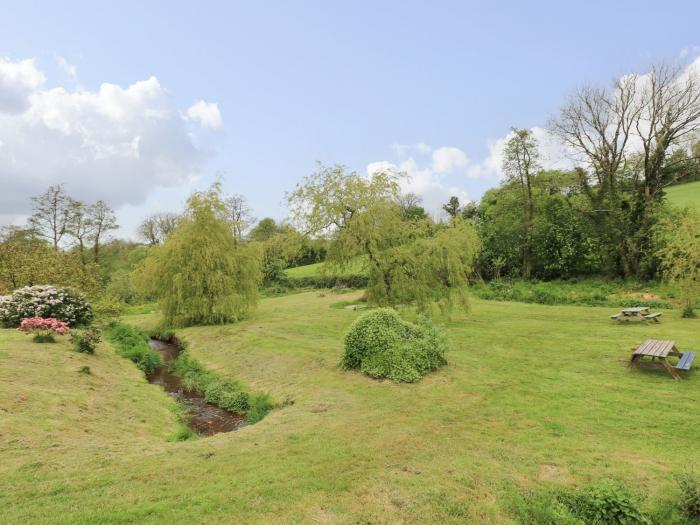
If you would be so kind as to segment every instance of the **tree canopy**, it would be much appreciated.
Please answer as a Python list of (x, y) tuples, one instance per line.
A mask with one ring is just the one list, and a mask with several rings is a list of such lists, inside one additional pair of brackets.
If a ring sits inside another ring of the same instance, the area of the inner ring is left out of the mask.
[(399, 175), (394, 173), (378, 173), (369, 179), (354, 173), (348, 173), (341, 167), (322, 169), (309, 178), (290, 195), (290, 204), (299, 222), (312, 230), (329, 232), (332, 238), (327, 257), (327, 264), (342, 269), (359, 258), (366, 261), (369, 278), (367, 297), (371, 304), (386, 306), (414, 304), (422, 311), (429, 311), (434, 304), (446, 312), (457, 306), (467, 307), (466, 289), (479, 243), (474, 231), (468, 223), (455, 216), (452, 226), (436, 224), (424, 216), (406, 214), (406, 210), (416, 205), (415, 198), (408, 204), (399, 191)]
[(165, 325), (180, 326), (229, 323), (243, 318), (256, 306), (258, 298), (258, 288), (261, 278), (261, 252), (255, 245), (236, 243), (226, 204), (223, 199), (220, 186), (216, 183), (209, 190), (192, 194), (188, 200), (186, 210), (178, 226), (160, 247), (156, 247), (152, 256), (146, 260), (145, 276), (152, 281), (153, 289), (161, 301)]

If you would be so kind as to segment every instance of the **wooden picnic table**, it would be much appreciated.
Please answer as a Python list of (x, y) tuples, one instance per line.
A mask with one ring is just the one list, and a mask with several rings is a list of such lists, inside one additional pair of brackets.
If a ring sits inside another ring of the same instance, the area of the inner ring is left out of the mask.
[(641, 344), (638, 348), (634, 349), (630, 360), (629, 367), (637, 364), (645, 357), (651, 357), (652, 361), (658, 361), (671, 375), (676, 380), (680, 380), (681, 378), (677, 371), (677, 369), (689, 369), (695, 354), (690, 357), (687, 368), (684, 363), (680, 363), (675, 367), (670, 364), (667, 358), (671, 355), (682, 359), (685, 355), (676, 348), (675, 341), (671, 340), (660, 340), (650, 339)]
[(658, 323), (661, 313), (649, 313), (649, 307), (643, 306), (637, 307), (630, 307), (622, 309), (619, 313), (611, 316), (612, 319), (621, 322), (636, 321), (645, 322), (653, 321)]
[(623, 315), (630, 316), (638, 316), (645, 312), (649, 311), (649, 307), (628, 307), (630, 308), (625, 308), (621, 310), (621, 313), (623, 313)]

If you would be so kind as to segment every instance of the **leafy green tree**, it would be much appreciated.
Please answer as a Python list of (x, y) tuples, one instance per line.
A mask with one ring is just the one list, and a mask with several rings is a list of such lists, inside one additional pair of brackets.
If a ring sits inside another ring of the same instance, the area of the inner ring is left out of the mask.
[(694, 304), (700, 295), (700, 214), (686, 209), (680, 216), (670, 217), (661, 222), (659, 233), (661, 240), (661, 247), (658, 253), (665, 278), (671, 282), (677, 290), (682, 303), (683, 317), (695, 317)]
[(443, 206), (443, 210), (449, 215), (451, 219), (455, 219), (459, 215), (460, 209), (460, 203), (458, 197), (454, 196), (451, 196), (448, 202)]
[(75, 288), (93, 297), (100, 292), (101, 287), (97, 265), (93, 263), (84, 263), (78, 253), (72, 252), (56, 251), (52, 244), (37, 238), (32, 230), (11, 227), (0, 230), (0, 293), (6, 293), (21, 287), (43, 284)]
[(258, 241), (266, 241), (279, 232), (278, 226), (274, 219), (268, 217), (260, 220), (256, 226), (252, 228), (248, 235), (248, 238)]
[(150, 279), (162, 304), (165, 324), (172, 326), (219, 324), (233, 322), (247, 316), (256, 305), (258, 298), (258, 286), (261, 279), (261, 254), (259, 248), (252, 244), (236, 243), (227, 208), (222, 196), (220, 184), (216, 183), (207, 191), (192, 193), (187, 202), (187, 208), (179, 226), (167, 239), (161, 247), (155, 247), (153, 255), (147, 259), (142, 270), (143, 282)]
[(346, 227), (355, 216), (387, 200), (398, 202), (400, 174), (390, 171), (376, 173), (369, 179), (361, 176), (354, 172), (348, 172), (344, 166), (338, 165), (330, 167), (319, 164), (318, 170), (303, 180), (287, 197), (292, 217), (302, 232), (311, 235), (321, 235), (335, 232)]
[(589, 203), (591, 215), (616, 273), (623, 276), (648, 276), (654, 272), (652, 234), (662, 207), (664, 188), (677, 180), (677, 174), (671, 167), (670, 153), (700, 130), (700, 83), (695, 75), (686, 75), (679, 69), (661, 64), (645, 76), (627, 75), (616, 80), (610, 89), (583, 87), (573, 95), (549, 128), (578, 158), (581, 167), (577, 170), (580, 185)]
[(368, 179), (355, 173), (346, 173), (342, 167), (322, 169), (307, 179), (289, 196), (290, 207), (295, 213), (297, 221), (311, 232), (326, 232), (332, 239), (326, 261), (328, 265), (342, 270), (359, 258), (367, 262), (369, 279), (367, 294), (369, 303), (384, 306), (393, 306), (399, 304), (415, 304), (421, 311), (428, 311), (432, 305), (437, 305), (446, 312), (457, 306), (467, 307), (466, 289), (479, 242), (470, 226), (456, 219), (454, 228), (438, 227), (428, 220), (406, 221), (399, 201), (398, 175), (393, 173), (379, 173)]
[(522, 270), (522, 277), (528, 279), (532, 271), (532, 234), (535, 212), (532, 183), (532, 179), (540, 169), (538, 145), (530, 130), (513, 128), (511, 136), (506, 142), (503, 155), (502, 169), (507, 181), (516, 183), (520, 186), (523, 211), (522, 221), (523, 229), (522, 255), (523, 259)]
[(574, 172), (541, 172), (531, 179), (532, 193), (535, 213), (530, 235), (523, 227), (523, 191), (518, 181), (507, 182), (499, 188), (490, 190), (485, 193), (474, 215), (474, 221), (482, 243), (478, 267), (482, 276), (486, 278), (503, 276), (523, 276), (523, 245), (529, 241), (531, 248), (531, 277), (546, 279), (558, 278), (597, 273), (603, 270), (608, 261), (605, 257), (596, 228), (590, 218), (587, 199), (580, 194)]

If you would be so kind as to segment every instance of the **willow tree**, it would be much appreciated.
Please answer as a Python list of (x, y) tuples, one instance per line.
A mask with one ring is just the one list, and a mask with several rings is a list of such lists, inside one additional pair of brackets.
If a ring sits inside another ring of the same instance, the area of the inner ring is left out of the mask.
[(400, 204), (399, 179), (401, 175), (393, 172), (378, 173), (371, 177), (363, 177), (354, 172), (348, 173), (341, 167), (323, 168), (307, 179), (288, 197), (294, 216), (303, 228), (312, 234), (325, 234), (332, 239), (326, 260), (327, 264), (342, 269), (354, 261), (362, 260), (366, 266), (368, 277), (367, 298), (370, 304), (382, 306), (395, 306), (399, 304), (413, 304), (426, 313), (435, 304), (446, 312), (457, 306), (466, 306), (468, 280), (479, 241), (468, 223), (457, 220), (450, 226), (436, 225), (432, 220), (420, 217), (407, 217)]
[(153, 287), (161, 301), (165, 324), (171, 326), (204, 325), (230, 323), (245, 317), (257, 304), (259, 283), (261, 278), (261, 253), (255, 245), (236, 243), (228, 214), (228, 210), (219, 185), (215, 184), (208, 191), (192, 193), (187, 202), (187, 208), (176, 230), (169, 235), (163, 245), (155, 248), (152, 256), (145, 266), (145, 274), (152, 278)]
[(695, 317), (694, 308), (694, 303), (700, 296), (700, 213), (685, 210), (679, 217), (669, 218), (662, 222), (661, 235), (662, 247), (658, 254), (661, 259), (661, 265), (665, 277), (676, 289), (682, 304), (682, 317)]

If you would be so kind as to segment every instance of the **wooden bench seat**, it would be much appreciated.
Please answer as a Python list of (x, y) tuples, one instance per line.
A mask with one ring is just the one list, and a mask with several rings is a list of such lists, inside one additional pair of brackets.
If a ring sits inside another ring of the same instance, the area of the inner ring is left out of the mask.
[(617, 314), (609, 316), (614, 320), (618, 320), (624, 315), (621, 313), (619, 313)]
[(659, 322), (659, 320), (658, 318), (663, 314), (659, 312), (656, 313), (652, 313), (644, 315), (643, 317), (648, 320), (654, 320), (655, 322)]
[(696, 352), (684, 352), (681, 357), (675, 368), (681, 370), (689, 370), (696, 355)]

